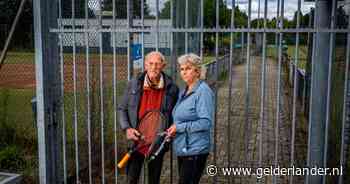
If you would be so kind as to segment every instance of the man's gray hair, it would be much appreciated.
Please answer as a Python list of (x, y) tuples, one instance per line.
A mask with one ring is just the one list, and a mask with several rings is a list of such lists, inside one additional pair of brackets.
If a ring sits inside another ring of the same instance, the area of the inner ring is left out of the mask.
[(145, 56), (145, 61), (146, 61), (153, 55), (158, 55), (163, 63), (166, 64), (166, 61), (164, 56), (161, 52), (157, 51), (153, 51), (149, 53)]

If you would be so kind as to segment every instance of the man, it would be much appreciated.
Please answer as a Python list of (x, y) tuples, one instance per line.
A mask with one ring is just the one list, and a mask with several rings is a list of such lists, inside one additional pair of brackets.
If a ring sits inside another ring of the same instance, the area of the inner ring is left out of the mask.
[[(161, 126), (164, 131), (173, 123), (171, 114), (177, 100), (179, 89), (169, 76), (166, 75), (163, 71), (166, 65), (164, 56), (159, 52), (151, 52), (145, 56), (145, 71), (129, 82), (120, 105), (118, 108), (120, 126), (126, 133), (126, 139), (134, 142), (139, 140), (140, 134), (135, 128), (137, 127), (139, 119), (149, 110), (159, 109), (165, 116), (166, 120), (166, 125)], [(144, 156), (142, 149), (132, 154), (127, 166), (128, 184), (137, 184), (139, 179), (144, 160)], [(163, 159), (165, 151), (147, 165), (150, 171), (148, 177), (149, 184), (159, 184), (159, 181)]]

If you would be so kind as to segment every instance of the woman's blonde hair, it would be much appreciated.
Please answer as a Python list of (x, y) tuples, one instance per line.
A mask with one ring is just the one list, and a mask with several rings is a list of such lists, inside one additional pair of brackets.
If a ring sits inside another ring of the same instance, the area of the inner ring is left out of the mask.
[(201, 58), (197, 55), (193, 53), (188, 53), (190, 54), (185, 54), (181, 56), (177, 59), (178, 64), (180, 65), (188, 63), (195, 67), (198, 70), (199, 74), (199, 78), (203, 79), (204, 77), (204, 73), (203, 69), (204, 69), (201, 64), (202, 64), (202, 62)]

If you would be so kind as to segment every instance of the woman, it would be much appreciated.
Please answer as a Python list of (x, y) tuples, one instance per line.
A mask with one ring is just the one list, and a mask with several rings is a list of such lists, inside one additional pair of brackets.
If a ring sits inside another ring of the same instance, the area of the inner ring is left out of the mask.
[(186, 88), (181, 91), (177, 102), (172, 112), (174, 123), (167, 131), (169, 136), (175, 136), (173, 143), (174, 150), (178, 158), (179, 180), (179, 184), (195, 184), (199, 183), (202, 174), (205, 167), (206, 161), (210, 151), (211, 143), (210, 133), (212, 128), (214, 107), (214, 96), (212, 91), (206, 83), (200, 79), (201, 67), (201, 58), (194, 54), (186, 54), (177, 59), (180, 66), (180, 71), (181, 77), (186, 84)]

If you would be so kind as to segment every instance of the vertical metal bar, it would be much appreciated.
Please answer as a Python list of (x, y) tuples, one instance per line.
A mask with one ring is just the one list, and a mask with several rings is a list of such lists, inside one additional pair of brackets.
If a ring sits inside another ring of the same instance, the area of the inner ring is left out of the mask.
[(159, 0), (156, 0), (156, 51), (160, 50), (159, 49)]
[[(172, 76), (174, 80), (176, 78), (174, 78), (176, 74), (175, 69), (176, 71), (176, 63), (174, 53), (174, 34), (172, 30), (170, 33), (170, 45), (171, 61), (171, 68), (172, 66), (171, 70), (172, 72), (171, 76)], [(174, 9), (174, 2), (171, 0), (170, 1), (170, 14), (171, 28), (172, 28), (176, 27), (174, 25), (174, 18), (173, 16), (174, 12), (173, 7)]]
[(258, 0), (258, 15), (257, 28), (260, 28), (260, 15), (261, 5), (260, 7), (261, 3), (261, 0)]
[[(308, 105), (307, 103), (307, 99), (310, 93), (309, 93), (310, 91), (308, 90), (309, 86), (309, 84), (308, 84), (310, 72), (308, 71), (310, 70), (309, 63), (311, 59), (312, 45), (310, 42), (311, 38), (311, 34), (314, 34), (310, 32), (308, 32), (307, 35), (308, 54), (307, 57), (307, 63), (304, 77), (306, 82), (304, 82), (303, 88), (304, 88), (303, 92), (302, 107), (302, 111), (307, 112)], [(310, 8), (310, 12), (308, 18), (308, 28), (312, 28), (312, 20), (314, 19), (314, 15), (313, 8)]]
[[(333, 53), (334, 45), (334, 34), (336, 33), (330, 33), (330, 39), (329, 58), (328, 69), (327, 84), (327, 88), (326, 117), (325, 127), (324, 146), (323, 165), (324, 168), (328, 167), (327, 166), (328, 140), (328, 136), (330, 113), (330, 96), (332, 84), (331, 82), (332, 72), (332, 61), (334, 57)], [(335, 14), (337, 2), (337, 0), (333, 0), (332, 3), (331, 25), (331, 27), (332, 31), (333, 30), (335, 26)], [(323, 175), (323, 184), (326, 184), (326, 175)]]
[[(315, 34), (314, 32), (313, 35), (313, 43), (311, 65), (311, 76), (310, 93), (310, 97), (309, 114), (309, 118), (308, 137), (308, 144), (307, 163), (307, 167), (310, 167), (311, 149), (310, 147), (311, 143), (311, 132), (312, 124), (311, 122), (313, 101), (313, 86), (312, 88), (314, 81), (314, 74), (313, 76), (314, 70), (315, 60), (316, 40), (318, 33), (317, 35), (318, 30), (318, 26), (316, 26), (318, 21), (317, 15), (318, 16), (317, 12), (318, 6), (318, 0), (315, 0), (315, 8), (313, 18), (314, 16), (314, 27), (316, 30)], [(310, 179), (309, 175), (306, 175), (306, 184), (309, 184), (309, 179)]]
[[(243, 52), (244, 54), (244, 32), (241, 32), (241, 55), (242, 63), (244, 58), (242, 57), (244, 57)], [(243, 29), (243, 26), (242, 27)]]
[[(117, 155), (118, 151), (117, 128), (117, 75), (116, 46), (116, 34), (115, 30), (117, 29), (116, 24), (116, 1), (112, 0), (113, 6), (113, 21), (112, 25), (114, 30), (110, 33), (112, 34), (113, 46), (113, 109), (114, 117), (113, 121), (114, 125), (114, 132), (113, 130), (114, 138), (114, 163), (117, 163), (118, 159)], [(118, 182), (118, 169), (115, 169), (115, 183), (117, 184)], [(144, 57), (143, 48), (143, 32), (141, 37), (142, 41), (142, 54), (141, 52), (142, 58), (142, 63), (143, 61), (143, 55)], [(142, 4), (141, 9), (142, 14), (143, 12), (143, 0), (141, 0)], [(143, 20), (143, 15), (141, 15), (142, 17), (142, 22)], [(142, 29), (143, 27), (143, 21), (142, 23)], [(143, 69), (143, 64), (142, 66), (142, 71)]]
[[(282, 54), (282, 44), (283, 34), (281, 33), (279, 33), (279, 41), (278, 46), (279, 44), (278, 51), (278, 71), (277, 76), (278, 74), (277, 85), (277, 100), (276, 104), (277, 108), (276, 113), (276, 117), (275, 136), (275, 159), (274, 164), (276, 168), (278, 166), (279, 142), (279, 127), (280, 115), (281, 87), (281, 74)], [(281, 15), (279, 23), (279, 29), (283, 29), (284, 9), (284, 0), (281, 0), (281, 5), (280, 9)], [(273, 183), (277, 183), (277, 179), (278, 179), (276, 175), (274, 175), (273, 178)]]
[[(260, 109), (260, 121), (259, 130), (261, 137), (260, 135), (259, 146), (259, 167), (262, 167), (263, 153), (263, 135), (264, 137), (263, 131), (264, 133), (263, 127), (265, 120), (264, 121), (265, 117), (264, 111), (265, 107), (265, 73), (266, 53), (266, 36), (267, 20), (268, 2), (269, 1), (265, 0), (264, 5), (264, 26), (263, 39), (262, 58), (262, 64), (261, 83), (261, 95), (260, 100), (261, 98)], [(259, 4), (260, 2), (260, 0), (259, 0)]]
[[(172, 73), (171, 75), (174, 81), (175, 80), (176, 82), (176, 62), (174, 46), (174, 33), (172, 30), (170, 34), (171, 44), (170, 43), (171, 56), (171, 69)], [(174, 17), (174, 1), (170, 0), (170, 16), (171, 24), (171, 28), (175, 28)], [(171, 151), (171, 155), (172, 157), (172, 153)]]
[[(62, 138), (63, 164), (63, 180), (64, 184), (67, 184), (67, 168), (66, 149), (66, 128), (65, 113), (64, 106), (65, 108), (64, 93), (64, 67), (63, 48), (63, 40), (62, 42), (63, 33), (61, 33), (59, 34), (60, 60), (60, 68), (61, 68), (60, 72), (61, 84), (60, 83), (61, 91), (61, 104), (62, 124)], [(59, 14), (58, 28), (62, 30), (62, 0), (59, 0), (58, 2)]]
[(204, 0), (201, 0), (200, 5), (200, 17), (201, 15), (200, 22), (201, 29), (200, 38), (200, 56), (202, 61), (204, 61), (203, 53), (203, 49), (204, 35), (204, 31), (203, 33), (204, 27)]
[(105, 182), (105, 176), (104, 163), (105, 159), (104, 150), (104, 100), (103, 75), (104, 72), (103, 67), (103, 41), (102, 34), (103, 24), (102, 20), (103, 16), (102, 12), (103, 12), (102, 0), (99, 0), (99, 7), (100, 11), (99, 20), (99, 54), (100, 74), (100, 106), (101, 120), (100, 118), (101, 124), (101, 171), (102, 173), (101, 174), (102, 184), (106, 183)]
[[(230, 34), (230, 45), (229, 72), (229, 88), (228, 107), (228, 112), (227, 117), (228, 115), (227, 126), (227, 134), (228, 138), (227, 149), (228, 156), (227, 157), (227, 161), (228, 167), (231, 167), (231, 111), (232, 91), (232, 83), (233, 57), (233, 52), (234, 36), (232, 31)], [(235, 20), (234, 22), (235, 15), (234, 17), (235, 9), (235, 0), (232, 0), (231, 19), (231, 26), (230, 24), (231, 29), (235, 28)], [(231, 183), (231, 177), (228, 177), (229, 183)]]
[[(309, 87), (310, 85), (308, 84), (310, 80), (309, 76), (311, 75), (310, 72), (310, 64), (312, 56), (312, 48), (311, 37), (311, 33), (313, 36), (313, 33), (311, 32), (307, 32), (307, 40), (308, 52), (306, 61), (307, 61), (304, 77), (305, 81), (307, 81), (308, 82), (304, 82), (303, 89), (302, 109), (303, 112), (307, 113), (308, 111), (308, 105), (307, 98), (309, 98), (310, 90), (309, 92)], [(308, 28), (312, 29), (312, 25), (314, 17), (314, 7), (313, 9), (311, 6), (310, 11), (308, 18)]]
[[(277, 8), (276, 23), (276, 28), (280, 27), (279, 26), (279, 23), (280, 19), (279, 21), (280, 13), (280, 1), (282, 0), (277, 0)], [(276, 58), (275, 58), (277, 61), (278, 57), (277, 59), (278, 55), (278, 33), (275, 33), (275, 44)]]
[[(348, 111), (346, 102), (347, 102), (348, 89), (349, 71), (350, 50), (350, 34), (348, 31), (347, 35), (347, 39), (346, 56), (346, 61), (345, 74), (344, 79), (345, 77), (344, 84), (343, 106), (342, 125), (341, 146), (340, 152), (341, 150), (340, 157), (340, 167), (345, 168), (345, 155), (345, 132), (346, 116), (346, 112)], [(343, 175), (340, 175), (339, 178), (338, 184), (343, 184), (343, 179), (344, 181)], [(348, 23), (348, 30), (350, 27), (350, 23)]]
[(75, 32), (74, 33), (76, 23), (75, 16), (75, 0), (72, 0), (72, 25), (73, 33), (72, 31), (73, 41), (72, 45), (73, 51), (73, 83), (74, 103), (74, 116), (73, 114), (74, 122), (74, 130), (75, 150), (75, 154), (76, 174), (76, 182), (80, 182), (79, 179), (79, 152), (78, 133), (78, 123), (77, 100), (77, 77), (76, 54), (76, 45), (75, 41), (76, 37)]
[[(189, 7), (188, 0), (185, 0), (185, 28), (187, 29), (189, 27), (188, 22), (188, 9)], [(185, 32), (185, 52), (187, 53), (189, 52), (188, 47), (188, 32)]]
[[(247, 32), (247, 41), (246, 60), (246, 71), (245, 90), (245, 130), (244, 137), (245, 141), (244, 142), (244, 159), (246, 165), (249, 158), (248, 155), (249, 139), (248, 141), (250, 132), (248, 132), (250, 121), (249, 116), (250, 112), (249, 108), (250, 94), (249, 80), (250, 66), (250, 57), (251, 37), (251, 33), (249, 32)], [(248, 0), (248, 29), (251, 29), (251, 0)]]
[[(90, 97), (90, 72), (89, 43), (89, 33), (85, 30), (84, 32), (84, 36), (86, 48), (86, 89), (87, 109), (87, 118), (88, 138), (87, 136), (88, 142), (88, 164), (89, 180), (89, 184), (92, 184), (92, 162), (91, 149), (92, 151), (91, 144), (91, 113), (90, 104), (91, 106)], [(85, 3), (85, 29), (89, 29), (89, 11), (88, 4), (89, 0), (86, 0)]]
[[(144, 32), (142, 32), (141, 35), (141, 52), (142, 68), (142, 73), (144, 70)], [(141, 0), (141, 28), (144, 29), (144, 0)]]
[[(172, 30), (170, 33), (170, 42), (171, 65), (171, 75), (173, 80), (176, 81), (176, 59), (174, 55), (174, 46), (173, 48), (174, 40), (174, 34)], [(173, 184), (173, 151), (170, 151), (170, 184)], [(174, 5), (174, 1), (172, 0), (170, 0), (170, 12), (171, 28), (173, 28), (174, 24), (174, 19), (173, 15), (174, 11), (173, 12)], [(170, 150), (172, 150), (172, 144), (170, 147)]]
[[(294, 149), (295, 143), (295, 139), (296, 119), (296, 111), (297, 83), (297, 74), (299, 62), (299, 40), (300, 36), (299, 33), (296, 33), (296, 37), (295, 56), (294, 74), (293, 91), (293, 100), (292, 124), (292, 128), (291, 147), (291, 161), (290, 166), (293, 167), (294, 165), (294, 159), (295, 147)], [(301, 0), (298, 0), (297, 20), (297, 23), (296, 28), (299, 29), (300, 27), (300, 19), (301, 9), (300, 11), (301, 5)], [(288, 178), (290, 179), (288, 183), (293, 184), (293, 175), (292, 175)]]
[[(310, 133), (311, 141), (309, 146), (310, 160), (309, 162), (311, 167), (323, 165), (323, 159), (325, 154), (324, 149), (325, 142), (324, 137), (326, 137), (325, 132), (327, 127), (326, 123), (327, 109), (327, 98), (321, 98), (327, 96), (327, 91), (328, 85), (326, 81), (328, 80), (327, 75), (328, 77), (330, 50), (329, 46), (330, 38), (330, 34), (325, 32), (320, 32), (320, 29), (329, 28), (329, 24), (331, 23), (331, 14), (332, 8), (330, 5), (331, 2), (326, 0), (319, 0), (316, 5), (318, 8), (318, 10), (316, 9), (318, 16), (314, 16), (317, 18), (316, 31), (317, 37), (315, 43), (316, 50), (315, 51), (315, 61), (317, 61), (317, 64), (313, 65), (313, 83), (311, 87), (313, 91), (313, 98), (312, 104), (313, 106), (310, 112), (310, 120), (311, 126)], [(319, 176), (309, 176), (310, 183), (321, 183), (324, 177), (317, 175)]]
[(41, 184), (62, 182), (61, 169), (60, 170), (61, 160), (61, 147), (59, 146), (61, 141), (58, 119), (57, 115), (61, 109), (60, 104), (61, 90), (59, 85), (60, 83), (60, 74), (59, 70), (60, 64), (58, 52), (59, 50), (57, 35), (50, 33), (50, 28), (57, 28), (58, 13), (57, 9), (58, 3), (52, 3), (42, 0), (38, 0), (33, 2), (33, 9), (35, 44), (36, 95), (37, 105), (37, 120), (36, 118), (38, 133), (38, 144), (39, 180)]
[[(218, 58), (219, 52), (219, 48), (218, 50), (219, 44), (219, 34), (216, 30), (215, 43), (215, 62), (216, 60), (215, 67), (216, 71), (215, 72), (215, 113), (214, 133), (214, 165), (216, 165), (217, 161), (217, 120), (217, 113), (218, 95), (218, 88), (219, 62)], [(216, 0), (216, 29), (219, 29), (219, 0)], [(217, 183), (217, 176), (214, 176), (213, 181), (215, 183)], [(189, 0), (185, 0), (187, 1)]]
[(42, 24), (43, 24), (42, 15), (44, 7), (46, 8), (44, 3), (40, 1), (33, 1), (33, 11), (35, 34), (35, 58), (36, 80), (36, 87), (37, 109), (37, 118), (38, 140), (38, 144), (39, 166), (39, 178), (40, 184), (45, 184), (49, 181), (50, 175), (48, 168), (47, 159), (50, 158), (46, 155), (47, 143), (46, 129), (45, 114), (45, 105), (46, 101), (44, 102), (44, 70), (43, 61), (44, 57), (42, 54), (44, 49), (43, 36), (46, 33), (43, 33), (45, 28)]
[[(128, 71), (127, 79), (130, 80), (131, 80), (133, 72), (133, 64), (131, 60), (131, 46), (132, 42), (131, 38), (132, 34), (133, 33), (129, 32), (126, 34), (128, 35), (127, 42), (127, 53)], [(127, 23), (128, 21), (127, 27), (129, 30), (132, 26), (133, 19), (132, 12), (130, 10), (132, 5), (130, 4), (132, 3), (131, 0), (127, 0)]]

